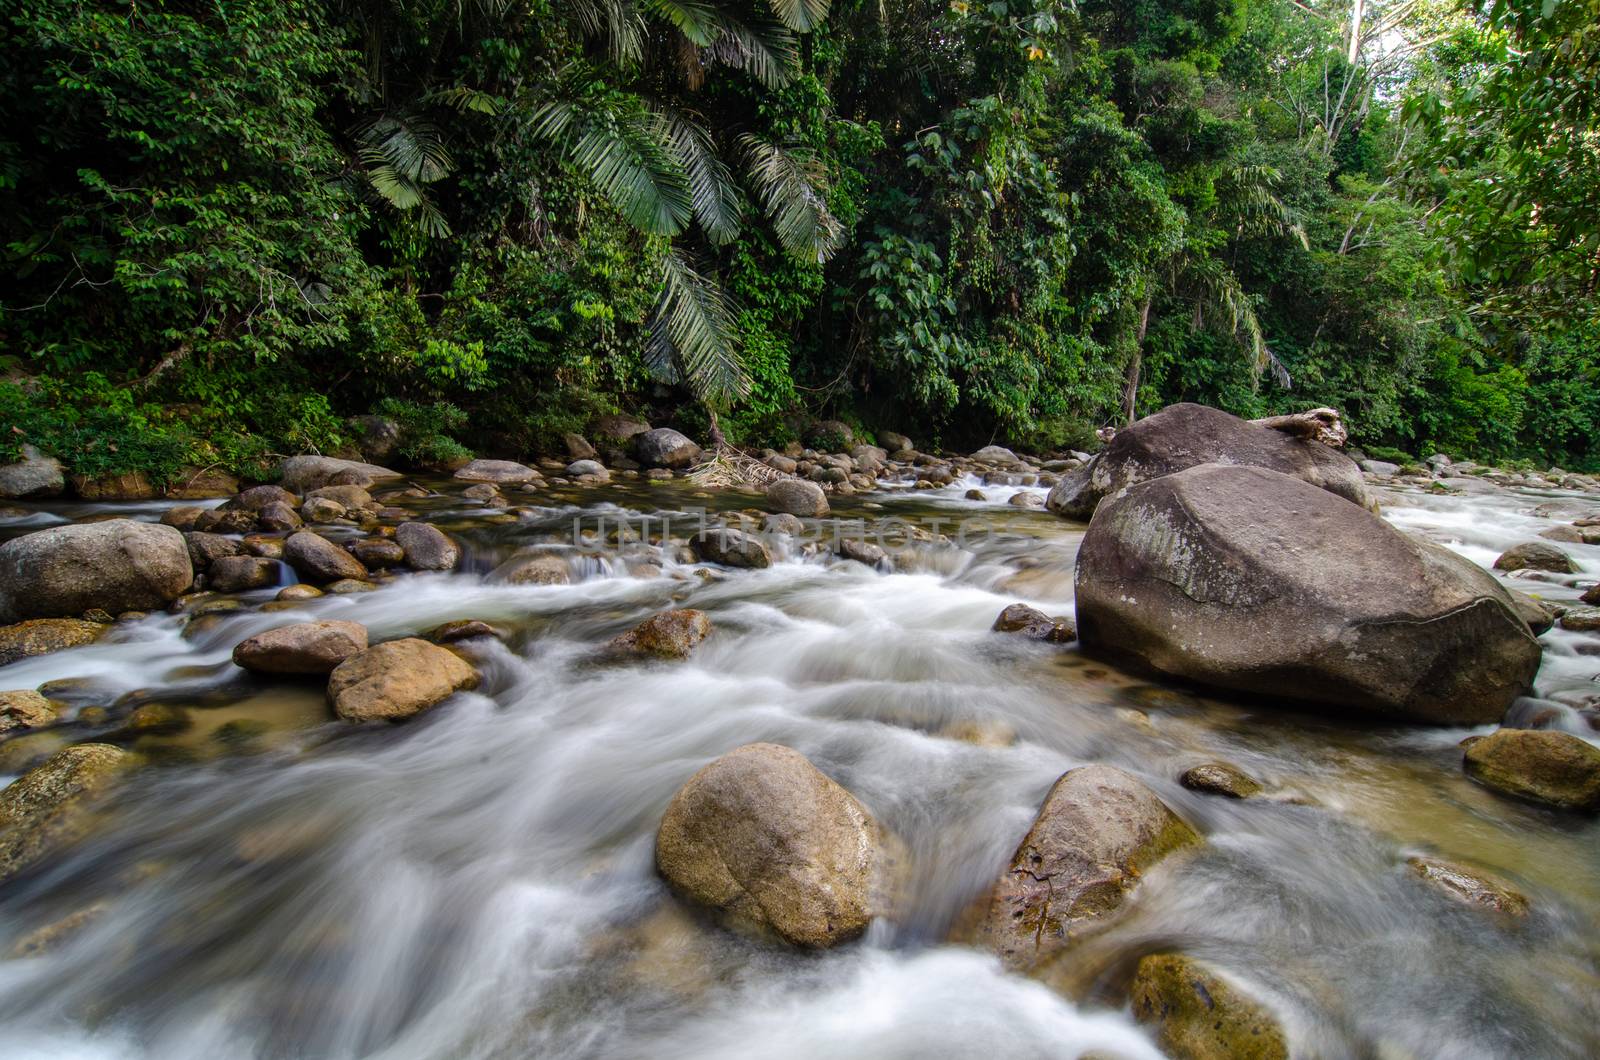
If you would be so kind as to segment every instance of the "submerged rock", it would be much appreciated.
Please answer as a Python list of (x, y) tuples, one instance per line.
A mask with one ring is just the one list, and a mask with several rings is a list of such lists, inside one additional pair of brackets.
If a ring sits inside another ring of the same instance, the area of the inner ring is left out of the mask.
[(1466, 745), (1463, 768), (1471, 779), (1503, 793), (1565, 809), (1591, 812), (1600, 811), (1600, 749), (1570, 733), (1552, 730), (1501, 729)]
[(427, 632), (426, 636), (428, 640), (441, 645), (486, 637), (499, 639), (503, 634), (489, 624), (480, 620), (454, 620), (440, 625)]
[(1204, 464), (1215, 463), (1266, 468), (1301, 480), (1365, 508), (1369, 504), (1361, 469), (1345, 455), (1322, 444), (1253, 424), (1215, 408), (1180, 402), (1117, 431), (1109, 445), (1086, 465), (1065, 474), (1047, 498), (1048, 509), (1071, 518), (1087, 521), (1103, 498), (1115, 495), (1136, 484)]
[(404, 720), (432, 707), (458, 691), (477, 687), (480, 679), (476, 670), (453, 652), (415, 637), (383, 643), (355, 654), (338, 665), (329, 676), (328, 695), (338, 716), (347, 721)]
[(819, 771), (800, 752), (771, 743), (756, 743), (731, 751), (701, 769), (675, 794), (663, 817), (656, 841), (656, 864), (663, 877), (682, 896), (721, 913), (736, 925), (769, 932), (794, 945), (814, 948), (829, 947), (861, 935), (881, 907), (889, 866), (882, 831), (864, 807), (848, 792)]
[(1187, 789), (1239, 799), (1249, 798), (1261, 793), (1263, 789), (1261, 784), (1238, 768), (1226, 762), (1210, 762), (1195, 766), (1185, 771), (1178, 780)]
[(460, 558), (460, 549), (450, 537), (433, 525), (423, 521), (410, 521), (396, 527), (394, 540), (402, 549), (406, 565), (417, 571), (446, 571), (454, 569)]
[(822, 517), (829, 514), (830, 509), (826, 494), (817, 483), (797, 479), (780, 479), (766, 489), (767, 502), (775, 512), (800, 517)]
[(607, 652), (614, 655), (676, 659), (687, 658), (695, 647), (711, 632), (712, 624), (705, 612), (693, 609), (677, 609), (655, 615), (613, 639), (607, 646)]
[(1151, 789), (1125, 771), (1105, 765), (1090, 765), (1068, 771), (1053, 785), (1029, 831), (1011, 858), (1010, 867), (980, 904), (972, 941), (997, 953), (1008, 968), (1021, 971), (1034, 970), (1069, 947), (1076, 937), (1116, 912), (1147, 870), (1173, 851), (1202, 842), (1197, 832), (1169, 809)]
[(1212, 464), (1138, 484), (1100, 506), (1080, 548), (1076, 575), (1079, 636), (1086, 649), (1143, 663), (1166, 674), (1227, 689), (1385, 717), (1437, 723), (1495, 722), (1531, 684), (1542, 652), (1502, 586), (1487, 572), (1450, 551), (1409, 537), (1360, 507), (1290, 476), (1263, 469)]
[(90, 743), (62, 749), (0, 792), (0, 883), (8, 881), (49, 854), (84, 837), (92, 825), (91, 799), (132, 763), (132, 755), (113, 745)]
[(1069, 643), (1077, 639), (1077, 633), (1071, 621), (1065, 618), (1053, 618), (1021, 602), (1009, 605), (1003, 609), (991, 627), (993, 631), (1019, 634), (1027, 638), (1058, 643)]
[(314, 581), (331, 582), (343, 579), (366, 579), (368, 572), (366, 567), (350, 553), (327, 539), (311, 531), (299, 531), (288, 537), (284, 549), (284, 560), (304, 577)]
[(69, 618), (37, 619), (0, 627), (0, 667), (23, 659), (93, 643), (110, 628), (107, 624)]
[(726, 566), (742, 568), (768, 568), (771, 564), (771, 555), (763, 542), (751, 535), (734, 529), (709, 529), (697, 534), (690, 543), (696, 557), (702, 561), (719, 563)]
[(123, 519), (56, 527), (27, 534), (0, 545), (0, 622), (30, 618), (72, 616), (97, 608), (112, 613), (163, 608), (190, 587), (194, 573), (184, 535), (170, 526)]
[(319, 621), (288, 625), (258, 634), (239, 643), (232, 652), (233, 662), (242, 668), (256, 672), (282, 674), (329, 674), (341, 663), (368, 647), (368, 631), (362, 624), (346, 621)]
[(1496, 569), (1512, 572), (1523, 570), (1535, 570), (1559, 573), (1578, 573), (1578, 567), (1567, 553), (1553, 545), (1543, 542), (1526, 542), (1514, 546), (1499, 556), (1493, 565)]
[(683, 469), (698, 463), (702, 455), (701, 447), (679, 432), (666, 427), (636, 433), (629, 441), (635, 458), (645, 467), (652, 468)]
[(1162, 1050), (1175, 1060), (1288, 1060), (1290, 1053), (1284, 1032), (1268, 1008), (1200, 962), (1179, 954), (1157, 954), (1141, 959), (1131, 986), (1133, 1015), (1142, 1023), (1152, 1025)]
[(1529, 910), (1528, 899), (1500, 881), (1460, 865), (1430, 857), (1414, 856), (1407, 859), (1407, 865), (1417, 876), (1441, 894), (1460, 902), (1516, 917), (1526, 916)]

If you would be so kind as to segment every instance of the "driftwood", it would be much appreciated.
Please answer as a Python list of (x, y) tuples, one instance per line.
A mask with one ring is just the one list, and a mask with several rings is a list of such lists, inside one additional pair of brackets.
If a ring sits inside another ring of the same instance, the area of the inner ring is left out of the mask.
[(691, 469), (687, 476), (692, 483), (703, 488), (751, 488), (762, 490), (781, 479), (797, 477), (772, 468), (762, 461), (739, 451), (722, 441), (710, 452), (709, 457)]
[(1275, 416), (1252, 420), (1252, 424), (1280, 431), (1309, 440), (1314, 440), (1331, 447), (1341, 447), (1346, 443), (1348, 435), (1340, 413), (1332, 408), (1322, 407), (1295, 414)]

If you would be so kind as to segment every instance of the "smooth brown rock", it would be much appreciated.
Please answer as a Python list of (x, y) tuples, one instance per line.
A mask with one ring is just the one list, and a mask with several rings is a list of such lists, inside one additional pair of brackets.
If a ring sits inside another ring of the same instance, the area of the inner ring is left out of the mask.
[(105, 624), (70, 618), (37, 619), (0, 627), (0, 667), (23, 659), (92, 643), (110, 628)]
[(354, 461), (322, 456), (306, 455), (287, 458), (280, 466), (280, 483), (283, 488), (294, 493), (302, 494), (337, 481), (347, 484), (368, 485), (374, 482), (402, 477), (400, 473), (380, 466)]
[(1141, 959), (1132, 982), (1132, 1006), (1135, 1017), (1142, 1023), (1153, 1025), (1162, 1050), (1175, 1060), (1288, 1060), (1290, 1051), (1283, 1031), (1269, 1009), (1204, 965), (1188, 957), (1175, 954), (1158, 954)]
[(517, 462), (501, 460), (479, 459), (472, 461), (454, 473), (454, 477), (459, 480), (483, 483), (504, 484), (520, 484), (534, 481), (541, 477), (539, 473), (533, 469)]
[(771, 563), (771, 555), (765, 545), (755, 536), (734, 529), (711, 529), (699, 532), (689, 543), (697, 558), (702, 561), (719, 563), (731, 567), (757, 569), (769, 567)]
[(1145, 873), (1174, 850), (1202, 842), (1195, 831), (1168, 808), (1152, 790), (1125, 771), (1105, 765), (1090, 765), (1068, 771), (1052, 786), (1031, 829), (1013, 855), (1009, 868), (979, 906), (973, 941), (997, 953), (1009, 969), (1032, 970), (1067, 949), (1083, 933), (1117, 911)]
[(647, 468), (685, 469), (699, 462), (702, 455), (700, 447), (681, 433), (669, 428), (659, 428), (635, 434), (630, 440), (631, 449), (636, 459)]
[(255, 556), (235, 556), (220, 558), (212, 562), (207, 572), (209, 588), (221, 592), (238, 592), (275, 585), (278, 581), (280, 568), (277, 562), (271, 559)]
[(117, 747), (105, 744), (82, 744), (61, 750), (0, 792), (0, 884), (9, 880), (47, 856), (85, 836), (92, 826), (92, 799), (132, 762), (130, 754)]
[(563, 585), (572, 583), (571, 567), (563, 556), (553, 553), (533, 553), (520, 556), (514, 556), (498, 566), (488, 577), (491, 581), (515, 585)]
[(292, 509), (301, 503), (301, 498), (280, 486), (274, 485), (262, 485), (249, 488), (239, 493), (229, 504), (248, 510), (260, 512), (273, 505), (280, 504)]
[(1144, 482), (1101, 504), (1080, 547), (1075, 574), (1079, 637), (1086, 650), (1134, 662), (1182, 679), (1269, 697), (1270, 701), (1323, 706), (1338, 714), (1363, 713), (1389, 719), (1448, 724), (1495, 722), (1532, 683), (1542, 651), (1502, 586), (1487, 572), (1450, 551), (1405, 535), (1369, 512), (1293, 477), (1264, 469), (1211, 464)]
[(192, 585), (194, 572), (183, 535), (171, 526), (123, 519), (50, 528), (15, 538), (0, 546), (0, 621), (14, 622), (25, 618), (73, 616), (97, 608), (113, 613), (164, 608)]
[(292, 674), (329, 674), (343, 661), (368, 648), (368, 631), (362, 624), (346, 621), (320, 621), (287, 625), (255, 635), (238, 644), (231, 653), (234, 663), (245, 669), (265, 673)]
[(407, 638), (373, 646), (343, 661), (329, 676), (328, 694), (338, 716), (348, 721), (403, 720), (431, 708), (459, 690), (475, 688), (480, 679), (476, 669), (449, 650), (416, 638)]
[(290, 536), (285, 543), (284, 560), (303, 576), (313, 581), (330, 582), (342, 579), (365, 579), (368, 573), (366, 567), (347, 551), (325, 538), (310, 531), (300, 531)]
[(993, 631), (1019, 634), (1027, 638), (1058, 643), (1069, 643), (1076, 640), (1077, 634), (1071, 621), (1064, 618), (1053, 618), (1025, 604), (1015, 603), (1004, 608), (991, 627)]
[(766, 491), (767, 504), (776, 512), (800, 517), (822, 517), (829, 514), (830, 509), (826, 494), (816, 483), (795, 479), (780, 479), (769, 486)]
[(859, 936), (880, 909), (889, 870), (881, 830), (862, 804), (795, 750), (770, 743), (756, 743), (731, 751), (701, 769), (681, 788), (668, 805), (657, 836), (656, 863), (661, 874), (680, 895), (719, 912), (734, 925), (772, 933), (796, 946), (826, 948)]
[(205, 571), (215, 561), (221, 558), (243, 556), (247, 551), (240, 541), (219, 534), (202, 531), (192, 531), (184, 534), (184, 538), (193, 569), (197, 571)]
[(501, 633), (489, 624), (480, 620), (456, 620), (439, 625), (426, 634), (428, 640), (438, 644), (451, 644), (463, 641), (487, 637), (500, 639)]
[(1508, 593), (1517, 612), (1528, 625), (1531, 633), (1537, 637), (1549, 631), (1554, 625), (1556, 618), (1555, 611), (1543, 602), (1529, 594), (1513, 589), (1508, 589)]
[(1595, 632), (1600, 631), (1600, 607), (1580, 607), (1569, 609), (1562, 614), (1559, 620), (1561, 627), (1566, 630), (1576, 632)]
[(406, 565), (417, 571), (448, 571), (454, 569), (460, 558), (460, 549), (450, 537), (433, 525), (423, 521), (410, 521), (402, 524), (395, 529), (395, 541), (402, 549)]
[(615, 638), (607, 646), (607, 651), (613, 655), (673, 659), (687, 658), (696, 646), (712, 631), (710, 618), (702, 611), (691, 609), (678, 609), (655, 615)]
[(1569, 810), (1600, 812), (1600, 749), (1570, 733), (1552, 730), (1501, 729), (1471, 743), (1464, 751), (1464, 769), (1470, 778), (1499, 792)]
[(401, 566), (405, 563), (405, 553), (401, 545), (390, 539), (379, 537), (359, 540), (350, 545), (349, 550), (363, 565), (372, 570), (385, 569)]

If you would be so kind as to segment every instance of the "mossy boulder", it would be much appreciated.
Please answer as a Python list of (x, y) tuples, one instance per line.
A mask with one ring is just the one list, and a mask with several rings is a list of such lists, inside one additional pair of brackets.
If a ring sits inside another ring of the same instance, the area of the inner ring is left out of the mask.
[(92, 800), (133, 762), (131, 754), (113, 745), (91, 743), (65, 748), (0, 791), (0, 883), (6, 882), (53, 852), (82, 838), (91, 829), (93, 818)]
[(1564, 809), (1600, 813), (1600, 749), (1570, 733), (1553, 730), (1502, 729), (1467, 744), (1464, 754), (1464, 768), (1470, 779), (1502, 793)]
[(48, 618), (31, 620), (0, 627), (0, 666), (5, 666), (22, 659), (89, 644), (100, 638), (111, 627), (107, 624), (72, 618)]
[(1269, 1009), (1204, 964), (1179, 954), (1157, 954), (1141, 959), (1132, 982), (1132, 1012), (1140, 1022), (1152, 1026), (1162, 1050), (1175, 1060), (1288, 1060), (1290, 1052), (1284, 1032)]

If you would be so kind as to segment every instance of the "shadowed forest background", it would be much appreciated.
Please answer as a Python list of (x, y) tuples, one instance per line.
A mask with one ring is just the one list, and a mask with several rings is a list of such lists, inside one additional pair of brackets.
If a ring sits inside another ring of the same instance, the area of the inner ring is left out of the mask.
[(276, 453), (347, 450), (350, 416), (377, 411), (402, 425), (404, 457), (422, 467), (478, 453), (540, 452), (607, 411), (633, 411), (704, 437), (713, 420), (734, 444), (783, 446), (822, 419), (911, 434), (922, 445), (1087, 446), (1095, 429), (1185, 399), (1251, 416), (1336, 405), (1368, 454), (1397, 459), (1441, 450), (1478, 459), (1600, 468), (1600, 0), (1457, 4), (1436, 0), (1130, 0), (878, 3), (873, 0), (457, 0), (409, 3), (265, 0), (141, 4), (20, 0), (5, 15), (0, 97), (0, 373), (0, 460), (34, 443), (89, 475), (213, 464), (260, 475)]

